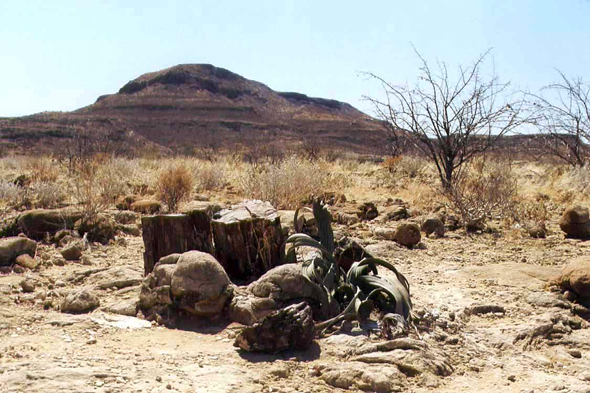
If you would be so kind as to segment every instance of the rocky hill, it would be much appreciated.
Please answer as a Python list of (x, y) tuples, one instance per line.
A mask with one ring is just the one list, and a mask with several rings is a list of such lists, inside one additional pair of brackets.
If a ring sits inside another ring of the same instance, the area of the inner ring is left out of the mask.
[(99, 97), (94, 104), (71, 112), (46, 112), (25, 117), (0, 119), (0, 144), (13, 148), (50, 151), (62, 148), (77, 137), (92, 138), (100, 135), (104, 139), (138, 147), (148, 146), (182, 151), (194, 147), (212, 146), (230, 149), (238, 145), (253, 146), (259, 144), (294, 145), (303, 141), (309, 141), (323, 146), (366, 153), (382, 153), (386, 134), (382, 124), (346, 103), (328, 99), (308, 97), (304, 94), (277, 92), (261, 83), (247, 79), (226, 69), (204, 64), (187, 64), (145, 74), (123, 86), (118, 93)]

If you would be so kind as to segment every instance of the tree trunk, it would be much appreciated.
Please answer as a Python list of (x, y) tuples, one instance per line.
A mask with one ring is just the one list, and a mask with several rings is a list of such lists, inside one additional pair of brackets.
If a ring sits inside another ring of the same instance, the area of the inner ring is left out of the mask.
[(212, 221), (213, 235), (216, 249), (215, 256), (232, 279), (245, 281), (259, 277), (267, 271), (281, 263), (281, 248), (283, 244), (283, 237), (279, 218), (275, 209), (268, 202), (248, 201), (237, 206), (232, 210), (221, 211), (219, 218)]
[(182, 214), (158, 215), (142, 217), (143, 238), (145, 247), (144, 258), (144, 269), (145, 275), (149, 274), (161, 257), (175, 253), (182, 253), (192, 250), (196, 250), (213, 254), (213, 249), (211, 229), (211, 219), (205, 211), (195, 210)]

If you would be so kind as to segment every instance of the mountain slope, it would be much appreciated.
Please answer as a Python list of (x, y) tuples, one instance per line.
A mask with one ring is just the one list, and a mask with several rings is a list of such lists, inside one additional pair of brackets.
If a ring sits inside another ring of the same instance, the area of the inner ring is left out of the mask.
[(264, 84), (250, 80), (225, 69), (203, 64), (186, 64), (143, 75), (129, 82), (115, 94), (102, 96), (93, 104), (72, 112), (46, 113), (11, 119), (0, 119), (0, 141), (22, 147), (24, 142), (37, 148), (61, 146), (80, 130), (91, 133), (132, 135), (134, 141), (142, 146), (159, 146), (182, 151), (188, 147), (211, 146), (231, 148), (237, 145), (251, 146), (263, 143), (270, 143), (282, 146), (292, 145), (304, 140), (330, 147), (368, 153), (382, 153), (386, 134), (380, 122), (364, 114), (348, 104), (333, 100), (309, 97), (303, 94), (275, 92)]

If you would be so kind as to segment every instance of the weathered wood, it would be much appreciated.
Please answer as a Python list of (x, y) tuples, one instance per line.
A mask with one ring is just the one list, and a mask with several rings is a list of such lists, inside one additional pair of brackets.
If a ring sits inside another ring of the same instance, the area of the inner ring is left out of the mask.
[(174, 253), (183, 253), (187, 251), (194, 250), (206, 252), (213, 255), (213, 249), (211, 227), (211, 220), (206, 211), (196, 210), (190, 211), (185, 214), (177, 214), (146, 216), (142, 217), (143, 238), (145, 247), (144, 258), (144, 271), (146, 276), (153, 270), (154, 266), (161, 257)]
[(212, 227), (215, 244), (215, 256), (232, 279), (239, 280), (248, 280), (259, 277), (267, 271), (281, 263), (281, 249), (284, 239), (281, 229), (280, 220), (276, 210), (268, 202), (252, 201), (247, 201), (239, 205), (235, 206), (230, 210), (224, 210), (218, 213), (212, 223)]

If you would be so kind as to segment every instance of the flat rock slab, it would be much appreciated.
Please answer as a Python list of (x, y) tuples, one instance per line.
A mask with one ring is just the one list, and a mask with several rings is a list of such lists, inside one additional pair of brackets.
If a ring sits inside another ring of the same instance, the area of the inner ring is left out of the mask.
[(544, 288), (546, 284), (560, 275), (561, 269), (557, 267), (547, 266), (540, 266), (527, 264), (513, 263), (504, 263), (502, 264), (496, 264), (480, 266), (475, 266), (453, 271), (448, 271), (443, 274), (454, 279), (466, 281), (476, 279), (476, 280), (491, 279), (498, 280), (498, 284), (508, 286), (525, 288), (535, 290), (540, 290)]
[(120, 289), (141, 284), (143, 277), (141, 272), (127, 267), (114, 267), (107, 270), (101, 271), (91, 275), (86, 279), (85, 284), (99, 289), (116, 288)]
[(128, 329), (132, 330), (137, 329), (149, 329), (153, 325), (148, 321), (130, 316), (118, 315), (114, 315), (103, 313), (99, 313), (98, 315), (94, 315), (91, 317), (91, 321), (101, 326), (111, 327), (121, 329)]

